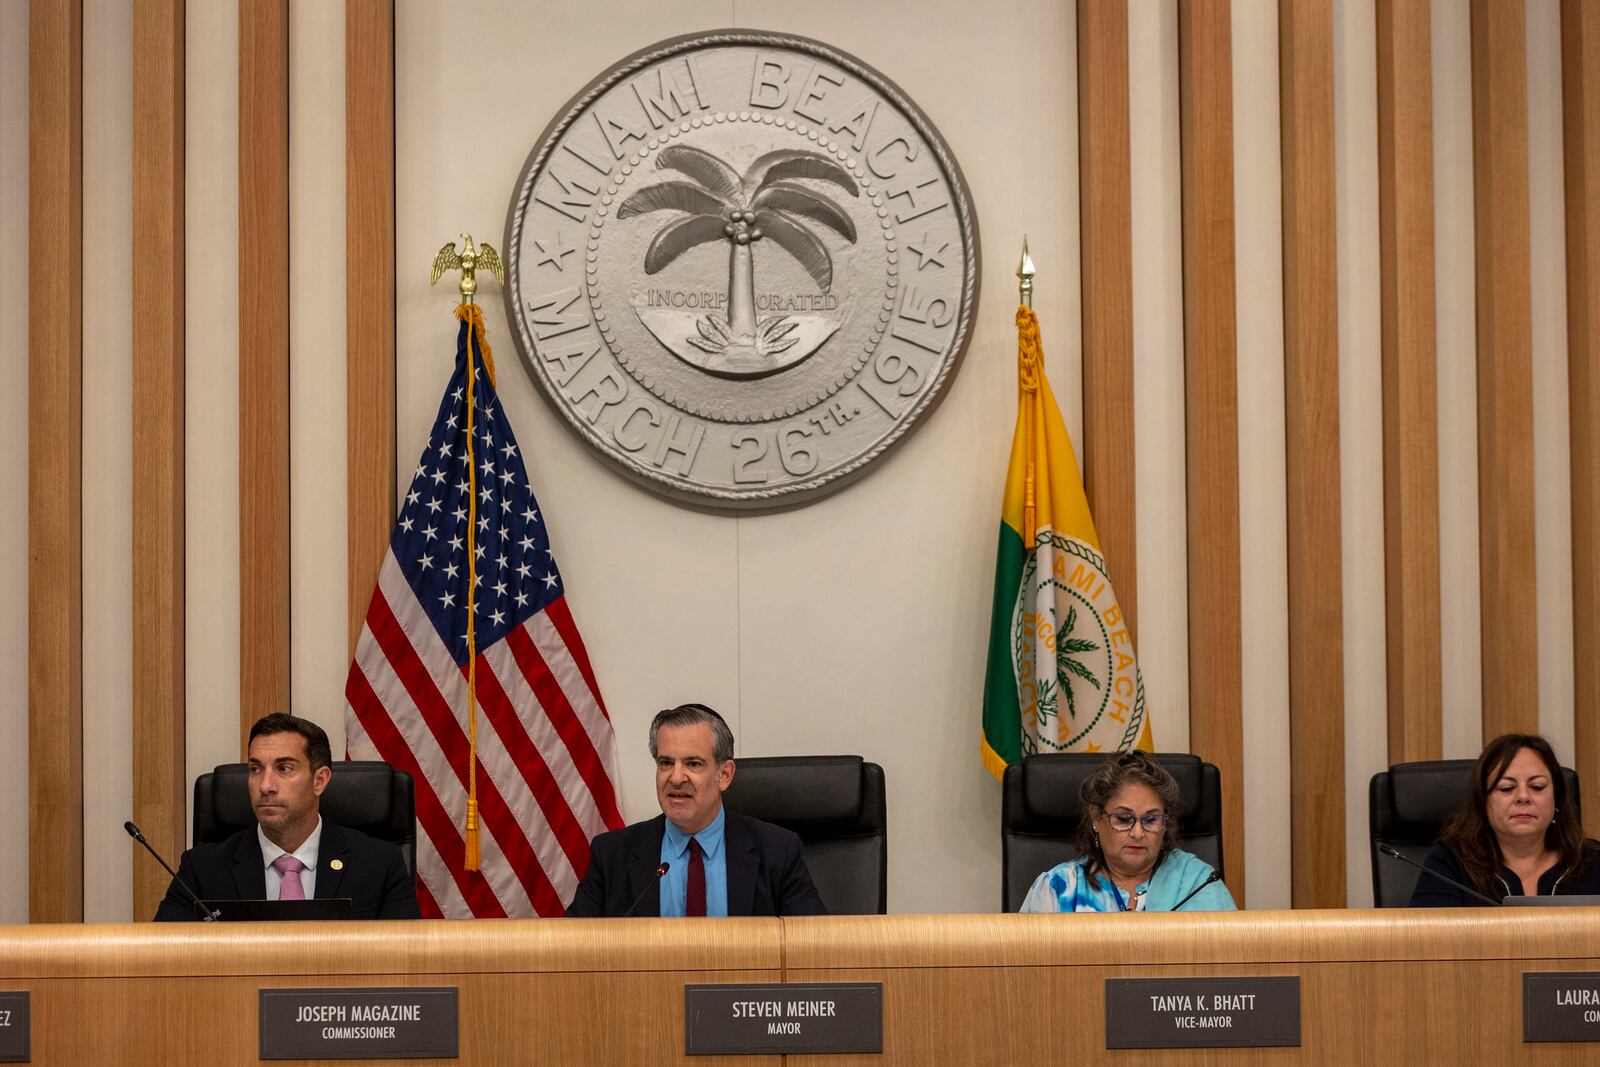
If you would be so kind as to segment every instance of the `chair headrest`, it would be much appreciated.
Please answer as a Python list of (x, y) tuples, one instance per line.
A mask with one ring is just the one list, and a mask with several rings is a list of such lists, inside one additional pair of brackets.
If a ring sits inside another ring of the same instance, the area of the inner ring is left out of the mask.
[(213, 772), (212, 809), (217, 823), (230, 826), (249, 826), (256, 821), (250, 802), (248, 788), (248, 770), (245, 764), (232, 763), (216, 766)]
[(861, 817), (863, 806), (863, 757), (845, 755), (841, 756), (768, 757), (736, 758), (734, 779), (723, 797), (727, 807), (749, 817), (790, 825), (799, 822), (854, 822)]
[(392, 817), (395, 771), (391, 765), (374, 761), (359, 763), (334, 763), (332, 777), (322, 797), (322, 803), (337, 813), (336, 822), (353, 827), (360, 827), (382, 823)]
[[(332, 776), (320, 799), (319, 807), (334, 821), (345, 826), (357, 828), (381, 824), (391, 818), (393, 785), (395, 774), (392, 766), (376, 761), (355, 763), (336, 761), (331, 765)], [(217, 822), (225, 825), (248, 826), (256, 821), (249, 802), (247, 765), (234, 763), (217, 766), (214, 770), (213, 808)]]
[[(1084, 781), (1095, 772), (1104, 761), (1104, 756), (1088, 754), (1047, 754), (1032, 757), (1022, 763), (1022, 794), (1027, 814), (1033, 818), (1075, 820), (1081, 816), (1080, 790)], [(1180, 800), (1175, 813), (1180, 820), (1188, 820), (1195, 812), (1203, 787), (1203, 762), (1198, 755), (1186, 753), (1161, 753), (1158, 758), (1159, 764), (1173, 776), (1179, 788)]]
[(1397, 764), (1389, 769), (1389, 786), (1392, 812), (1397, 823), (1436, 826), (1448, 820), (1470, 796), (1471, 772), (1475, 761), (1468, 759)]

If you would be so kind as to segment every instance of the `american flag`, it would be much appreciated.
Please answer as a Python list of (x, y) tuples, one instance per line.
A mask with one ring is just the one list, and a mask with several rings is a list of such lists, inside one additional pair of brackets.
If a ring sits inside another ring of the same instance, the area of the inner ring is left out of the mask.
[[(586, 868), (591, 838), (623, 824), (616, 799), (614, 733), (589, 660), (565, 598), (564, 587), (518, 446), (481, 358), (482, 332), (474, 337), (474, 452), (477, 492), (476, 525), (470, 529), (472, 480), (467, 469), (467, 349), (471, 320), (462, 319), (456, 364), (428, 441), (401, 507), (352, 662), (346, 689), (347, 755), (354, 759), (380, 759), (411, 773), (416, 783), (418, 897), (424, 917), (560, 915)], [(467, 601), (469, 549), (475, 556), (477, 791), (481, 870), (465, 870), (464, 841), (469, 762)]]

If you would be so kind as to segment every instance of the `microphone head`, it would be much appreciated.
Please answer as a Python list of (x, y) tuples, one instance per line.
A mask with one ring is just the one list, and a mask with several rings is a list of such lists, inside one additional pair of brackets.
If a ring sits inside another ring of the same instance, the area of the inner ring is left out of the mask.
[(130, 837), (138, 841), (143, 841), (144, 839), (142, 834), (136, 825), (130, 820), (124, 822), (124, 829)]
[(1404, 858), (1394, 847), (1385, 843), (1383, 843), (1378, 846), (1381, 853), (1397, 858)]
[(671, 866), (669, 862), (663, 860), (658, 867), (656, 873), (656, 877), (662, 877), (670, 870)]

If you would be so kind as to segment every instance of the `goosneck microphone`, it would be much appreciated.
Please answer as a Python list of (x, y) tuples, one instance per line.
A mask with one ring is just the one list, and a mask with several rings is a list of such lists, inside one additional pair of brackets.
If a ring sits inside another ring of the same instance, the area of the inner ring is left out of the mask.
[(1214, 870), (1205, 879), (1170, 910), (1175, 912), (1179, 910), (1194, 897), (1209, 885), (1221, 880), (1220, 872)]
[(659, 884), (660, 880), (670, 868), (670, 862), (663, 861), (655, 870), (645, 889), (640, 893), (623, 917), (631, 917), (634, 911), (646, 895)]
[(202, 917), (202, 921), (217, 921), (219, 915), (204, 904), (199, 898), (154, 849), (147, 840), (135, 823), (130, 820), (124, 823), (124, 828), (128, 835), (143, 846), (172, 877), (174, 882), (192, 902), (198, 914)]
[(1417, 868), (1427, 874), (1465, 892), (1476, 899), (1493, 906), (1504, 906), (1503, 902), (1489, 897), (1468, 886), (1405, 856), (1392, 846), (1385, 844), (1379, 844), (1379, 851), (1383, 854), (1399, 860)]

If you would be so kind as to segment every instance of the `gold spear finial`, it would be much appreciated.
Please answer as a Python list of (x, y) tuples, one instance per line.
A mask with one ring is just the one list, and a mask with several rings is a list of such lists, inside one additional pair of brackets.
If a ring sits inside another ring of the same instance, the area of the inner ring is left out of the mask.
[(1034, 264), (1029, 254), (1027, 239), (1025, 235), (1019, 266), (1016, 273), (1019, 279), (1019, 286), (1020, 302), (1028, 308), (1032, 309), (1033, 279), (1036, 272)]
[(475, 245), (471, 234), (461, 233), (464, 251), (458, 254), (456, 242), (447, 243), (437, 254), (433, 263), (430, 285), (436, 284), (446, 271), (457, 269), (461, 271), (459, 290), (463, 304), (473, 304), (477, 288), (475, 273), (478, 268), (492, 273), (499, 283), (504, 284), (504, 270), (501, 258), (495, 249), (486, 242)]

